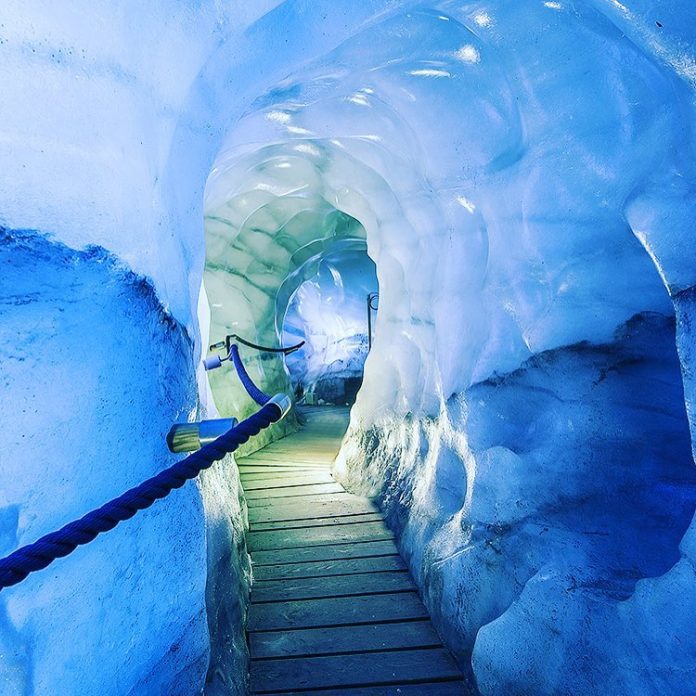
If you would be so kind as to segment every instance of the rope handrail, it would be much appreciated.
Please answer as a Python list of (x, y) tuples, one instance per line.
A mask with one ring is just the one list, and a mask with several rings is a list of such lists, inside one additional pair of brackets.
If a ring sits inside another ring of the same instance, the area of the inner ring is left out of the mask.
[(282, 394), (271, 399), (255, 413), (209, 444), (151, 478), (97, 509), (34, 542), (15, 551), (0, 561), (0, 590), (19, 583), (31, 573), (45, 568), (55, 560), (68, 555), (79, 546), (88, 543), (101, 533), (111, 530), (121, 522), (131, 518), (139, 511), (148, 508), (157, 500), (164, 497), (228, 454), (234, 452), (239, 446), (271, 424), (278, 421), (286, 414), (290, 404), (289, 398)]
[(241, 382), (248, 394), (257, 404), (262, 405), (266, 403), (270, 397), (258, 388), (251, 379), (241, 359), (239, 352), (239, 347), (232, 339), (236, 339), (241, 343), (262, 351), (281, 352), (287, 355), (304, 345), (304, 341), (294, 346), (275, 349), (262, 347), (244, 340), (234, 333), (226, 336), (225, 340), (210, 346), (210, 351), (226, 347), (227, 355), (216, 354), (204, 359), (203, 364), (207, 372), (220, 368), (223, 362), (230, 360), (234, 365)]
[(242, 384), (249, 395), (258, 405), (262, 406), (270, 400), (270, 397), (258, 388), (251, 379), (246, 370), (239, 354), (239, 348), (235, 343), (230, 348), (230, 356)]
[(250, 395), (262, 408), (197, 451), (79, 519), (69, 523), (58, 530), (45, 535), (36, 541), (18, 549), (0, 560), (0, 590), (15, 585), (23, 580), (31, 573), (45, 568), (54, 561), (71, 553), (79, 546), (89, 543), (101, 533), (109, 531), (141, 510), (148, 508), (157, 500), (166, 496), (173, 490), (179, 488), (244, 443), (269, 425), (282, 419), (290, 409), (292, 402), (286, 395), (280, 394), (270, 397), (262, 392), (251, 380), (242, 363), (235, 345), (232, 358), (241, 380)]

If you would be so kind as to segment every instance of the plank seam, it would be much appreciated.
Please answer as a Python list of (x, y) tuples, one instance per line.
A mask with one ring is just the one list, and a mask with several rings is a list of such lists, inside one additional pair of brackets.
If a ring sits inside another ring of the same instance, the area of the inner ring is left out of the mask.
[(289, 580), (294, 581), (317, 579), (344, 578), (362, 574), (373, 575), (382, 573), (395, 572), (402, 572), (407, 573), (409, 569), (403, 568), (395, 568), (393, 569), (389, 569), (369, 571), (362, 571), (355, 573), (341, 573), (329, 575), (295, 576), (287, 576), (270, 579), (264, 579), (254, 580), (254, 586), (258, 583), (264, 583), (281, 582)]
[(271, 690), (252, 690), (252, 694), (267, 695), (284, 694), (297, 695), (330, 690), (338, 693), (343, 690), (359, 688), (374, 687), (381, 687), (409, 685), (421, 685), (451, 683), (459, 683), (464, 684), (461, 676), (454, 676), (450, 677), (436, 677), (425, 680), (423, 678), (409, 679), (407, 678), (396, 681), (384, 681), (362, 682), (351, 684), (343, 684), (338, 686), (304, 687), (302, 691), (298, 691), (297, 688), (279, 690), (275, 689)]
[[(311, 525), (306, 525), (299, 527), (276, 527), (265, 530), (256, 529), (254, 530), (250, 530), (250, 533), (264, 533), (283, 532), (296, 529), (302, 530), (309, 529), (321, 529), (325, 527), (330, 527), (332, 528), (336, 526), (335, 522), (328, 522), (327, 524)], [(379, 525), (381, 522), (385, 529), (388, 529), (383, 519), (361, 519), (350, 522), (347, 522), (340, 525), (341, 528), (346, 527), (351, 527), (360, 524), (364, 524)], [(362, 513), (365, 514), (374, 515), (378, 513)], [(332, 518), (324, 518), (327, 519), (332, 520)], [(317, 519), (325, 519), (323, 518), (314, 518)]]
[(312, 601), (322, 599), (334, 599), (355, 598), (369, 596), (378, 596), (388, 594), (395, 594), (412, 593), (416, 591), (415, 588), (375, 590), (368, 592), (360, 592), (344, 594), (338, 594), (322, 595), (307, 597), (296, 597), (280, 599), (254, 600), (252, 590), (252, 596), (250, 604), (255, 605), (262, 605), (275, 604), (287, 602)]
[[(356, 575), (374, 575), (380, 573), (408, 573), (408, 568), (394, 568), (396, 569), (391, 569), (371, 571), (357, 571), (353, 573), (343, 573), (329, 576), (325, 575), (297, 578), (294, 580), (325, 579), (343, 577), (350, 577)], [(287, 578), (277, 578), (279, 579), (265, 580), (253, 580), (252, 589), (258, 585), (262, 585), (265, 583), (279, 583)]]
[[(293, 526), (272, 527), (267, 529), (251, 528), (250, 526), (250, 533), (261, 532), (268, 532), (286, 530), (292, 530), (311, 529), (336, 526), (335, 521), (333, 522), (328, 522), (324, 524)], [(358, 520), (350, 522), (345, 522), (340, 524), (341, 527), (347, 527), (364, 522), (378, 522), (383, 520), (379, 519), (367, 520)], [(357, 513), (355, 516), (364, 514), (365, 515), (378, 515), (378, 513)], [(339, 516), (335, 516), (332, 518), (326, 518), (334, 520)], [(314, 518), (318, 520), (325, 518)], [(284, 521), (278, 521), (281, 523)]]
[[(251, 492), (262, 491), (269, 491), (276, 490), (279, 488), (296, 488), (313, 485), (329, 485), (337, 482), (333, 479), (329, 481), (303, 482), (304, 483), (291, 484), (283, 483), (283, 485), (277, 486), (263, 486), (256, 488), (245, 488), (245, 491)], [(244, 489), (244, 484), (242, 481), (242, 486)]]
[[(417, 589), (411, 589), (398, 591), (398, 590), (393, 591), (381, 592), (380, 595), (389, 594), (396, 594), (413, 593), (419, 600)], [(321, 598), (308, 598), (303, 600), (279, 600), (274, 603), (282, 603), (309, 602), (317, 600)], [(373, 596), (374, 593), (370, 592), (365, 592), (355, 595), (348, 595), (349, 598), (355, 599), (359, 597), (366, 597)]]
[[(282, 523), (283, 522), (299, 522), (308, 520), (319, 519), (324, 519), (326, 518), (306, 517), (300, 518), (293, 518), (285, 520), (281, 519), (277, 520), (268, 520), (249, 524), (266, 524), (274, 522)], [(377, 511), (376, 512), (354, 513), (347, 513), (343, 514), (337, 513), (334, 514), (330, 517), (348, 517), (357, 515), (368, 514), (382, 514)]]
[[(300, 495), (278, 496), (274, 496), (271, 498), (267, 498), (266, 500), (281, 500), (293, 498), (310, 497), (321, 495), (334, 495), (342, 493), (349, 497), (348, 493), (344, 491), (337, 491), (333, 493), (329, 492), (305, 493)], [(264, 500), (262, 496), (255, 498), (249, 498), (247, 495), (247, 500), (253, 501), (254, 500)], [(309, 484), (312, 485), (331, 485), (329, 484)], [(252, 506), (255, 507), (261, 507), (259, 506)]]
[(428, 620), (429, 616), (427, 614), (424, 616), (419, 616), (411, 618), (384, 619), (378, 620), (371, 618), (365, 621), (354, 621), (349, 623), (329, 624), (323, 624), (307, 626), (288, 628), (278, 627), (257, 629), (247, 629), (247, 634), (273, 633), (291, 630), (305, 630), (314, 629), (354, 627), (360, 626), (405, 623)]
[[(358, 539), (350, 541), (334, 541), (328, 544), (309, 544), (298, 547), (293, 546), (291, 547), (285, 547), (289, 550), (295, 550), (303, 548), (313, 548), (327, 546), (347, 546), (355, 544), (377, 543), (391, 540), (395, 540), (393, 533), (389, 532), (390, 536), (384, 538)], [(252, 556), (254, 552), (277, 551), (283, 550), (283, 548), (278, 549), (259, 549), (251, 552)]]
[(270, 662), (280, 662), (293, 659), (302, 660), (310, 660), (314, 658), (329, 657), (339, 657), (357, 655), (365, 655), (373, 653), (394, 653), (405, 652), (411, 650), (446, 650), (442, 643), (425, 643), (421, 645), (412, 645), (388, 648), (389, 647), (380, 647), (372, 649), (356, 650), (351, 650), (327, 653), (301, 653), (290, 655), (281, 655), (269, 657), (256, 657), (250, 656), (250, 661), (258, 664)]
[(266, 567), (282, 565), (297, 565), (307, 563), (315, 563), (346, 560), (355, 560), (367, 558), (377, 558), (392, 557), (396, 556), (401, 557), (398, 553), (379, 554), (364, 556), (357, 556), (345, 558), (333, 559), (314, 559), (303, 561), (293, 561), (291, 562), (285, 561), (277, 563), (258, 563), (253, 560), (253, 552), (252, 555), (252, 565), (258, 567)]

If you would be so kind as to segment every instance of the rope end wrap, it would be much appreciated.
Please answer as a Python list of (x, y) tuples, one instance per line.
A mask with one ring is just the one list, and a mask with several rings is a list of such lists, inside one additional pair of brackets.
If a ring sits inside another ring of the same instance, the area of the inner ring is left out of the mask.
[(238, 421), (234, 418), (205, 420), (191, 423), (175, 423), (170, 430), (166, 439), (169, 450), (174, 453), (195, 451), (214, 440), (237, 425)]
[(292, 401), (289, 396), (283, 393), (278, 393), (271, 398), (267, 403), (276, 406), (280, 412), (280, 416), (278, 420), (282, 420), (288, 413), (292, 407)]

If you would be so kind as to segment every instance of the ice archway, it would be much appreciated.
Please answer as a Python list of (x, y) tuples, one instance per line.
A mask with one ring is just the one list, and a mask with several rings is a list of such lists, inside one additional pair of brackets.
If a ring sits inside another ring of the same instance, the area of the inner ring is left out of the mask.
[(364, 364), (376, 331), (379, 294), (375, 264), (368, 256), (364, 247), (352, 244), (349, 248), (323, 257), (311, 270), (291, 298), (280, 327), (285, 343), (297, 345), (301, 340), (305, 342), (301, 351), (288, 356), (286, 363), (296, 397), (305, 404), (317, 404), (352, 405), (363, 380)]
[[(340, 165), (323, 144), (306, 142), (285, 146), (267, 146), (239, 158), (225, 148), (217, 161), (206, 190), (206, 250), (205, 295), (211, 307), (211, 333), (217, 337), (237, 333), (263, 345), (278, 346), (281, 339), (283, 320), (293, 294), (328, 256), (344, 257), (356, 250), (366, 250), (366, 232), (362, 224), (342, 209), (349, 208), (332, 189), (326, 172)], [(251, 351), (245, 356), (251, 375), (273, 393), (292, 391), (283, 357)], [(239, 384), (230, 384), (229, 377), (212, 373), (211, 382), (217, 408), (225, 415), (248, 414), (254, 407)], [(360, 215), (369, 219), (373, 216), (358, 193), (345, 186), (342, 195), (344, 199), (354, 198)], [(268, 432), (266, 438), (277, 437), (278, 431), (293, 427), (293, 419), (286, 419), (279, 427)], [(258, 447), (262, 440), (258, 437), (253, 445)], [(350, 171), (353, 161), (343, 165)]]
[[(206, 341), (195, 321), (206, 247), (202, 228), (204, 184), (218, 153), (233, 152), (235, 187), (273, 222), (306, 219), (333, 238), (342, 218), (359, 221), (380, 282), (380, 329), (338, 469), (352, 485), (380, 493), (430, 610), (483, 693), (670, 693), (693, 681), (694, 497), (689, 421), (694, 432), (694, 101), (693, 10), (687, 3), (607, 2), (259, 2), (222, 9), (211, 1), (188, 7), (164, 1), (120, 12), (108, 3), (89, 2), (79, 18), (44, 2), (0, 9), (5, 70), (0, 211), (15, 278), (26, 281), (28, 269), (78, 268), (86, 288), (116, 288), (104, 301), (105, 311), (123, 314), (126, 324), (99, 325), (100, 338), (119, 359), (119, 386), (100, 381), (99, 354), (83, 355), (77, 318), (55, 331), (53, 366), (59, 372), (93, 367), (94, 389), (48, 383), (37, 422), (23, 414), (13, 417), (4, 471), (3, 540), (8, 549), (84, 511), (167, 460), (159, 445), (170, 418), (206, 406), (206, 382), (199, 372), (199, 405), (190, 371)], [(193, 692), (208, 677), (208, 688), (243, 689), (243, 642), (240, 636), (246, 579), (234, 469), (229, 467), (159, 509), (0, 598), (5, 680), (16, 693)], [(14, 400), (30, 399), (44, 333), (30, 330), (19, 353), (12, 329), (3, 330), (3, 355)], [(110, 631), (83, 626), (84, 640), (50, 650), (80, 606), (88, 618), (100, 614), (113, 576), (121, 580), (108, 608)], [(76, 297), (53, 286), (15, 286), (63, 316)], [(103, 405), (99, 433), (73, 427), (72, 456), (62, 444), (71, 423), (90, 408), (85, 400)], [(107, 409), (111, 389), (144, 397), (131, 417)], [(7, 301), (3, 325), (26, 327), (38, 306)], [(136, 370), (135, 347), (125, 334), (152, 348), (155, 371)], [(141, 434), (108, 478), (94, 462), (112, 462), (136, 426)], [(106, 263), (89, 245), (100, 245), (119, 261)], [(49, 505), (58, 480), (70, 492)], [(150, 621), (164, 627), (154, 637), (139, 629)], [(56, 462), (44, 472), (30, 464), (39, 457)], [(274, 284), (294, 269), (285, 257)], [(210, 206), (228, 205), (228, 192), (221, 191)], [(165, 528), (176, 559), (159, 542)], [(77, 660), (86, 667), (87, 678), (70, 669)], [(28, 445), (16, 437), (42, 430)], [(261, 260), (281, 250), (269, 242)], [(230, 268), (244, 269), (242, 249)], [(148, 30), (161, 39), (143, 45)]]

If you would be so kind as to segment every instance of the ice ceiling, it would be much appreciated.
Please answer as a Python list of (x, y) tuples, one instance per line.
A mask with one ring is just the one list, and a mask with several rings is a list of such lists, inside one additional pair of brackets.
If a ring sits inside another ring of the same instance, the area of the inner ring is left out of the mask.
[[(482, 694), (689, 694), (696, 672), (696, 553), (694, 437), (696, 430), (694, 115), (696, 8), (685, 0), (559, 0), (415, 3), (392, 0), (234, 3), (130, 3), (123, 14), (104, 1), (86, 4), (79, 15), (37, 0), (0, 9), (0, 51), (7, 53), (0, 144), (0, 222), (10, 230), (32, 229), (74, 249), (100, 244), (119, 262), (108, 272), (127, 289), (134, 285), (118, 263), (147, 278), (158, 298), (130, 320), (131, 332), (163, 347), (153, 362), (185, 374), (209, 341), (229, 330), (266, 343), (281, 340), (279, 320), (302, 281), (327, 258), (366, 248), (376, 267), (380, 296), (378, 330), (337, 469), (349, 486), (378, 495), (439, 629)], [(177, 566), (162, 577), (162, 589), (146, 592), (148, 572), (125, 574), (109, 611), (116, 629), (163, 611), (169, 626), (142, 652), (143, 636), (113, 643), (95, 629), (56, 657), (46, 649), (79, 603), (100, 607), (100, 587), (83, 592), (85, 559), (137, 559), (137, 566), (154, 573), (163, 560), (134, 548), (127, 534), (96, 542), (57, 581), (45, 575), (5, 594), (0, 621), (3, 645), (17, 645), (2, 664), (18, 693), (71, 693), (70, 665), (79, 657), (102, 667), (81, 681), (82, 693), (138, 693), (155, 678), (167, 694), (208, 677), (208, 689), (243, 689), (244, 649), (239, 638), (247, 576), (233, 468), (158, 513), (207, 539), (207, 591), (200, 588), (201, 558), (180, 538)], [(37, 509), (18, 487), (9, 488), (1, 522), (8, 546), (35, 538), (37, 516), (47, 528), (87, 508), (94, 497), (109, 497), (111, 483), (96, 475), (59, 513)], [(194, 381), (184, 379), (164, 396), (155, 428), (130, 444), (127, 475), (140, 480), (171, 412), (193, 413)], [(98, 443), (80, 457), (81, 439), (65, 450), (62, 428), (49, 423), (41, 437), (56, 461), (70, 461), (76, 481), (96, 461), (114, 462), (113, 446)], [(166, 370), (144, 376), (118, 322), (102, 338), (124, 357), (119, 390), (153, 393)], [(27, 486), (46, 496), (61, 468), (37, 469), (20, 434), (38, 426), (18, 415), (6, 440), (11, 461), (28, 462)], [(282, 363), (257, 359), (252, 372), (269, 392), (289, 384)], [(191, 580), (191, 610), (162, 607), (159, 598), (183, 576)], [(210, 381), (218, 410), (243, 413), (250, 407), (239, 391)], [(132, 422), (104, 408), (111, 442), (131, 442)], [(67, 421), (89, 408), (70, 381), (46, 387), (57, 401), (76, 394)], [(56, 332), (58, 363), (78, 353), (80, 328)], [(51, 265), (61, 253), (8, 233), (30, 257)], [(145, 516), (129, 529), (142, 542), (159, 538), (154, 519)], [(181, 671), (168, 682), (160, 668), (176, 643)], [(241, 588), (235, 604), (219, 589), (223, 570)], [(15, 401), (35, 374), (16, 368), (12, 384)], [(125, 291), (108, 300), (110, 311), (124, 312), (131, 294)], [(199, 411), (214, 410), (199, 370)], [(98, 676), (128, 664), (117, 688)], [(21, 324), (24, 305), (8, 300), (3, 307)], [(181, 338), (161, 317), (185, 327), (192, 341)], [(156, 403), (142, 401), (141, 411), (159, 413)], [(105, 283), (88, 263), (94, 288)], [(108, 388), (95, 380), (95, 399)]]

